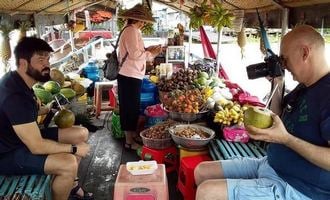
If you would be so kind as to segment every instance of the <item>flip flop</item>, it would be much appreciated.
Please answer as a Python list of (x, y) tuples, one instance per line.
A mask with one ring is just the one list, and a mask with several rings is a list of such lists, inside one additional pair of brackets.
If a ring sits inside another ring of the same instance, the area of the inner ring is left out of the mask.
[[(93, 194), (90, 193), (85, 191), (78, 183), (71, 191), (69, 196), (69, 200), (94, 200), (94, 198)], [(78, 194), (77, 193), (79, 190), (80, 188), (83, 192), (83, 196), (81, 196)], [(75, 181), (77, 181), (80, 179), (75, 179)]]

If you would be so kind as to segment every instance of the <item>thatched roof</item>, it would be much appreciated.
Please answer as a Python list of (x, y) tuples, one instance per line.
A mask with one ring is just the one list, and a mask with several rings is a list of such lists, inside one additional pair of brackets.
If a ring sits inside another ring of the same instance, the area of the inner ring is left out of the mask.
[[(223, 3), (224, 7), (230, 10), (244, 10), (247, 23), (252, 27), (255, 22), (255, 15), (256, 9), (258, 9), (270, 27), (279, 27), (280, 21), (280, 15), (282, 8), (287, 8), (290, 10), (289, 21), (289, 25), (293, 25), (302, 22), (309, 22), (311, 25), (320, 27), (323, 22), (325, 27), (330, 27), (330, 0), (218, 0)], [(118, 3), (116, 0), (0, 0), (0, 14), (5, 13), (11, 15), (11, 16), (19, 14), (64, 14), (74, 10), (82, 11), (84, 9), (94, 9), (114, 11)], [(154, 0), (155, 2), (159, 2), (186, 13), (196, 5), (200, 5), (204, 0)], [(206, 1), (210, 2), (213, 0), (208, 0)]]
[[(21, 13), (49, 13), (53, 14), (57, 13), (64, 13), (70, 10), (79, 9), (96, 5), (113, 8), (118, 4), (115, 0), (14, 0), (0, 0), (0, 12), (4, 12), (10, 14)], [(265, 10), (274, 10), (283, 7), (293, 8), (305, 6), (310, 6), (323, 4), (330, 3), (330, 0), (220, 0), (223, 4), (225, 8), (232, 10), (246, 10), (246, 12), (255, 12), (256, 7), (257, 8), (262, 11)], [(187, 12), (196, 5), (200, 5), (204, 0), (154, 0), (167, 5), (174, 8)], [(180, 2), (184, 2), (181, 6)]]

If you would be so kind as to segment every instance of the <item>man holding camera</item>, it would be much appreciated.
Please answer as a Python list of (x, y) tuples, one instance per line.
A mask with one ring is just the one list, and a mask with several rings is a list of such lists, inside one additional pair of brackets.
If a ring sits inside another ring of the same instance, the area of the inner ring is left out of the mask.
[[(305, 200), (316, 199), (321, 200), (330, 199), (330, 81), (330, 69), (325, 56), (325, 42), (321, 35), (311, 26), (301, 25), (285, 35), (281, 43), (280, 55), (279, 59), (282, 67), (288, 70), (299, 84), (296, 88), (282, 99), (282, 91), (276, 92), (271, 104), (271, 108), (276, 114), (272, 115), (274, 121), (272, 127), (265, 129), (261, 129), (250, 126), (246, 127), (252, 139), (269, 142), (267, 153), (266, 157), (259, 159), (240, 158), (238, 159), (206, 162), (201, 163), (195, 170), (195, 181), (198, 186), (196, 200), (203, 200), (242, 199), (247, 200), (264, 199), (294, 199)], [(279, 84), (281, 90), (284, 89), (282, 78), (273, 76), (273, 84)]]

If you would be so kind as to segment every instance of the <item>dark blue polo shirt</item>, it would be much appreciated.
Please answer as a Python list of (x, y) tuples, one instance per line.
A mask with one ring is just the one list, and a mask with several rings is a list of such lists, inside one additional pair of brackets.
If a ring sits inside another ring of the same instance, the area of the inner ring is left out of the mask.
[[(291, 134), (308, 142), (318, 146), (330, 148), (328, 144), (330, 140), (330, 75), (328, 74), (312, 85), (302, 90), (296, 99), (292, 93), (286, 98), (297, 100), (295, 101), (288, 100), (288, 102), (292, 102), (292, 109), (285, 110), (282, 119), (287, 130)], [(270, 144), (267, 155), (270, 164), (278, 174), (282, 178), (292, 186), (299, 191), (314, 200), (330, 200), (330, 172), (315, 165), (308, 161), (291, 149), (281, 144)], [(316, 157), (324, 156), (326, 155), (312, 155)]]
[(12, 126), (21, 124), (35, 122), (37, 118), (38, 114), (37, 104), (36, 103), (34, 94), (32, 89), (30, 89), (16, 71), (12, 71), (4, 75), (0, 80), (0, 154), (6, 152), (13, 150), (19, 147), (23, 144), (14, 131)]

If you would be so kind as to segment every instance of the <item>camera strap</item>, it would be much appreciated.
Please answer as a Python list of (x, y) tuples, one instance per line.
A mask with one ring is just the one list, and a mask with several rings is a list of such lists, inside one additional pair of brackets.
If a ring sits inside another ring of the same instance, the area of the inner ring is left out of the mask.
[(298, 98), (305, 92), (306, 86), (300, 83), (300, 84), (297, 85), (295, 89), (290, 92), (286, 97), (284, 97), (282, 105), (283, 109), (285, 109), (286, 112), (290, 112), (295, 108), (298, 101)]
[(280, 114), (282, 110), (282, 106), (284, 95), (285, 87), (285, 83), (284, 79), (282, 82), (275, 82), (275, 78), (271, 79), (271, 87), (270, 94), (272, 93), (275, 88), (276, 85), (278, 85), (277, 90), (279, 90), (280, 91), (275, 91), (275, 93), (272, 99), (270, 100), (269, 107), (274, 112), (278, 114)]

